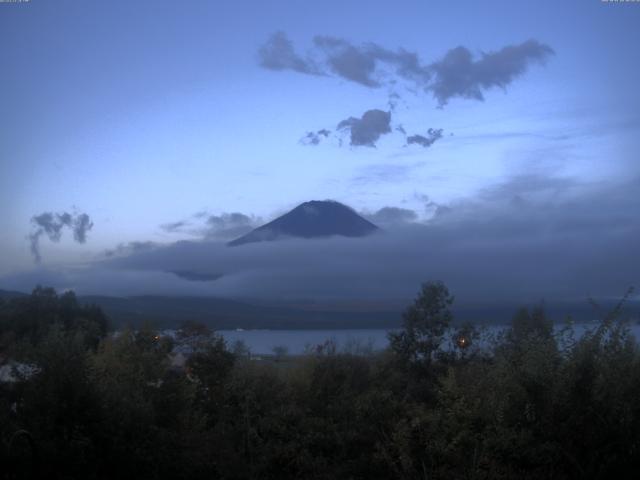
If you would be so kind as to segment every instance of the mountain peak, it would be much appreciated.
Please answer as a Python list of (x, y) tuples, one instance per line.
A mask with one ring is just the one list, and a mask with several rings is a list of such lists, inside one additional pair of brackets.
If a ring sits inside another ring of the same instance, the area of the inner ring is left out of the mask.
[(271, 241), (288, 237), (303, 238), (307, 239), (328, 237), (333, 236), (360, 237), (368, 235), (378, 230), (377, 226), (358, 215), (353, 209), (339, 202), (331, 200), (310, 200), (299, 205), (287, 213), (264, 225), (255, 229), (247, 234), (228, 243), (229, 246), (238, 246), (243, 244), (264, 241)]

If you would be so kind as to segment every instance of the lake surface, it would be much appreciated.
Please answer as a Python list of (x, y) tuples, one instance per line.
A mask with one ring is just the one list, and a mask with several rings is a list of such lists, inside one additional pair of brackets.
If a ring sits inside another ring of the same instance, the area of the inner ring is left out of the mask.
[[(388, 346), (387, 334), (391, 330), (383, 329), (334, 329), (332, 330), (221, 330), (217, 331), (226, 339), (229, 348), (232, 348), (234, 343), (239, 340), (243, 341), (253, 354), (261, 355), (273, 353), (274, 347), (286, 347), (288, 354), (301, 354), (329, 341), (335, 342), (338, 351), (351, 350), (382, 350)], [(580, 336), (586, 329), (596, 327), (596, 323), (590, 324), (575, 324), (574, 329), (576, 336)], [(484, 329), (485, 335), (495, 335), (504, 330), (505, 326), (491, 326)], [(640, 325), (636, 323), (629, 326), (636, 339), (640, 339)], [(556, 330), (563, 326), (557, 325)]]
[(274, 347), (285, 346), (290, 354), (300, 354), (328, 341), (335, 342), (339, 352), (345, 348), (352, 348), (358, 345), (363, 348), (370, 348), (374, 350), (382, 350), (388, 345), (387, 334), (390, 330), (380, 329), (348, 329), (346, 330), (221, 330), (216, 332), (223, 336), (227, 342), (229, 348), (232, 348), (234, 343), (239, 340), (243, 341), (253, 354), (272, 354)]

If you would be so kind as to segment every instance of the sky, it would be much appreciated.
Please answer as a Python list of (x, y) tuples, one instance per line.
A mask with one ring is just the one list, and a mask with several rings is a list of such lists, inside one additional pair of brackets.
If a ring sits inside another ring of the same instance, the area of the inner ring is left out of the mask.
[[(515, 295), (583, 295), (586, 291), (612, 296), (639, 279), (633, 244), (637, 240), (640, 130), (640, 61), (634, 49), (640, 40), (640, 3), (592, 0), (507, 2), (439, 1), (329, 1), (318, 4), (296, 1), (118, 1), (102, 2), (34, 0), (0, 5), (0, 210), (5, 226), (0, 231), (0, 288), (24, 288), (41, 281), (92, 292), (190, 292), (227, 295), (336, 296), (339, 282), (362, 285), (345, 294), (381, 296), (381, 274), (397, 275), (399, 296), (425, 277), (448, 277), (470, 296), (478, 294), (478, 277), (490, 267), (476, 257), (493, 260), (495, 287), (482, 294), (502, 292), (515, 281), (504, 269), (520, 264), (540, 271), (523, 277)], [(221, 243), (312, 199), (335, 199), (391, 230), (387, 237), (355, 245), (345, 241), (251, 247), (253, 262), (222, 249)], [(165, 272), (197, 268), (212, 274), (224, 273), (224, 281), (195, 284)], [(318, 257), (332, 272), (315, 271), (310, 264), (292, 272), (297, 255)], [(349, 270), (344, 266), (353, 249), (369, 254)], [(277, 278), (273, 292), (260, 289), (265, 278)], [(376, 272), (367, 270), (372, 260), (385, 267)], [(577, 279), (574, 290), (559, 284)], [(274, 272), (273, 259), (279, 259), (280, 273)]]

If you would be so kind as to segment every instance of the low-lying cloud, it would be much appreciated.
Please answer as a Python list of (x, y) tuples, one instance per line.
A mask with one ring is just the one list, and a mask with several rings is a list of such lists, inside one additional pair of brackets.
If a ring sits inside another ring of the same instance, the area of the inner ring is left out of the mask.
[(159, 226), (165, 233), (180, 233), (211, 240), (229, 240), (245, 234), (260, 224), (261, 220), (260, 218), (239, 212), (225, 212), (218, 214), (211, 214), (207, 212), (198, 212), (187, 219), (168, 223)]
[(439, 213), (425, 223), (413, 222), (413, 214), (399, 207), (382, 209), (373, 215), (391, 220), (381, 233), (362, 238), (340, 238), (263, 242), (230, 249), (218, 240), (182, 241), (107, 259), (83, 269), (41, 271), (0, 279), (0, 288), (29, 289), (39, 282), (66, 287), (77, 287), (83, 293), (95, 293), (132, 295), (138, 293), (208, 295), (277, 299), (330, 298), (394, 299), (412, 297), (421, 281), (438, 278), (449, 285), (460, 303), (473, 302), (583, 299), (587, 296), (616, 296), (640, 281), (640, 258), (637, 254), (637, 240), (640, 236), (640, 199), (634, 194), (640, 186), (640, 179), (607, 187), (583, 184), (567, 178), (517, 177), (475, 197), (443, 206)]
[(384, 228), (393, 227), (410, 223), (415, 223), (418, 219), (418, 214), (413, 210), (404, 208), (387, 206), (382, 208), (371, 214), (363, 214), (366, 218), (375, 224)]
[(206, 222), (208, 228), (205, 234), (205, 238), (226, 240), (238, 237), (247, 233), (257, 226), (260, 221), (255, 217), (238, 212), (232, 213), (225, 213), (218, 215), (213, 215), (209, 216)]

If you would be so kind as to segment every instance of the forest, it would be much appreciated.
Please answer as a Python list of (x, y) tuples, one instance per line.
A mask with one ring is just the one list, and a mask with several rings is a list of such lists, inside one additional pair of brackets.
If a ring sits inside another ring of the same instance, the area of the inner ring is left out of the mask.
[(563, 327), (554, 329), (542, 306), (519, 309), (504, 332), (489, 339), (473, 326), (456, 324), (450, 309), (455, 299), (443, 283), (427, 281), (404, 312), (401, 329), (389, 334), (390, 346), (382, 352), (360, 348), (339, 349), (331, 341), (304, 354), (257, 359), (241, 345), (227, 345), (223, 338), (202, 325), (187, 320), (174, 338), (162, 335), (151, 327), (113, 331), (100, 307), (80, 303), (72, 291), (60, 294), (49, 288), (37, 287), (30, 296), (0, 300), (0, 466), (2, 478), (106, 479), (111, 478), (169, 479), (507, 479), (634, 478), (640, 466), (640, 353), (621, 309), (628, 295), (587, 332), (578, 336), (570, 319), (563, 319)]

